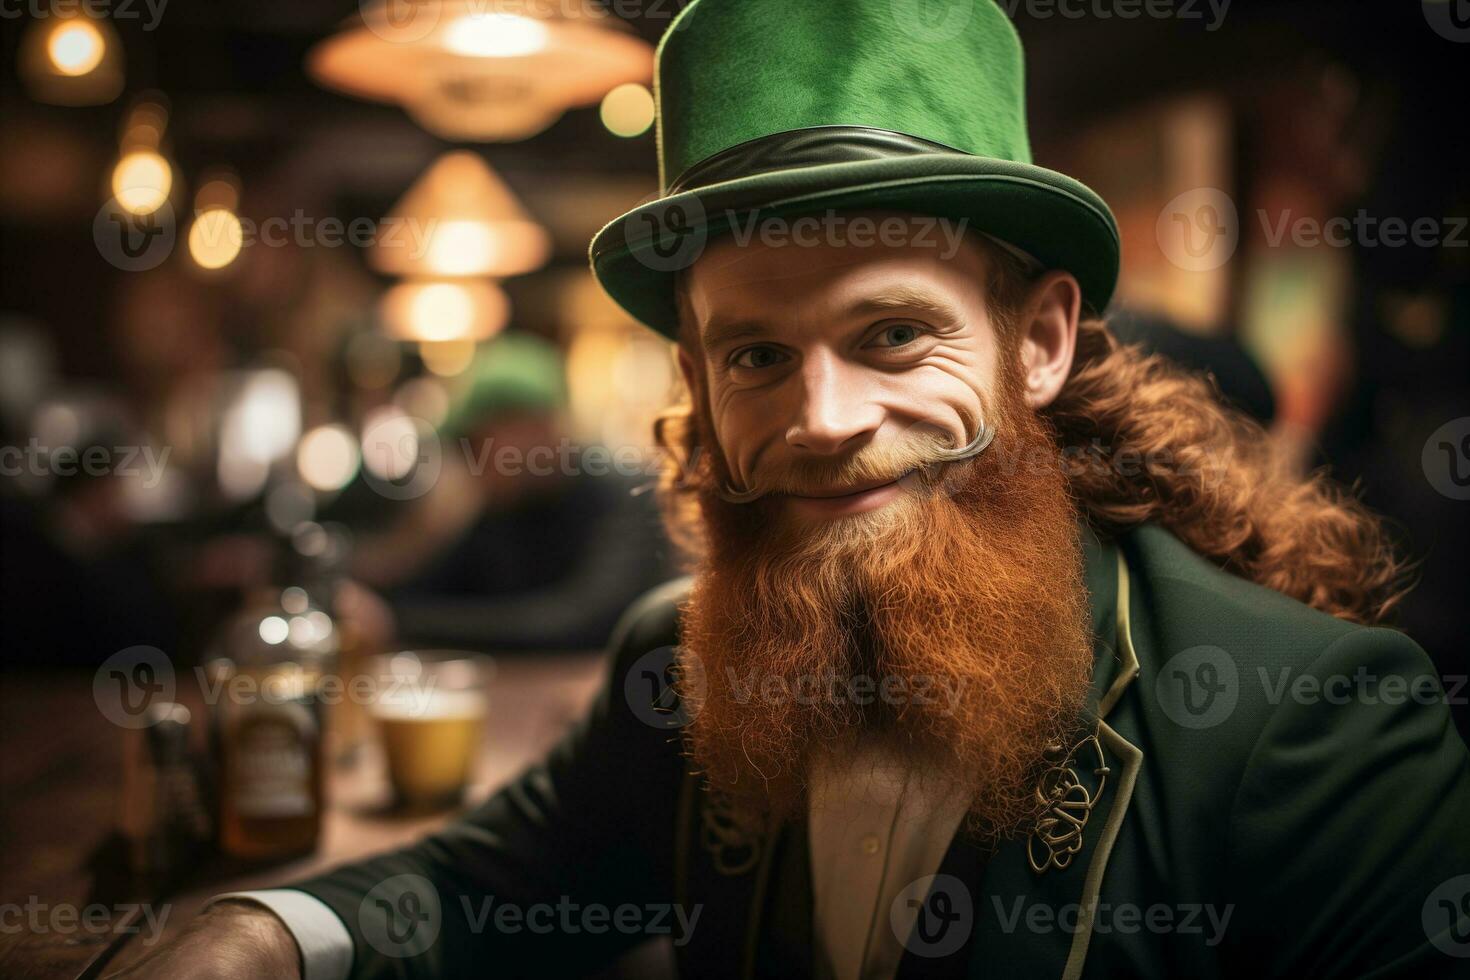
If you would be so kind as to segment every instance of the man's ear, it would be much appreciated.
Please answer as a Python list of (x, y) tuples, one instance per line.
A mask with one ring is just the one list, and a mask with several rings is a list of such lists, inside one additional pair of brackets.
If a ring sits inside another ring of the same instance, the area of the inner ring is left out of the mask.
[(1043, 275), (1033, 285), (1019, 328), (1024, 393), (1027, 404), (1034, 409), (1041, 409), (1051, 404), (1059, 394), (1069, 374), (1074, 356), (1081, 302), (1080, 285), (1070, 273), (1054, 270)]

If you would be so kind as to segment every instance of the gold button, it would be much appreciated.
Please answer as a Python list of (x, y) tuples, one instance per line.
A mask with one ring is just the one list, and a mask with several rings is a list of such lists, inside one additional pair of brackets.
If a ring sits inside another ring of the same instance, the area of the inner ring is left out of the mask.
[(871, 855), (877, 854), (880, 849), (880, 839), (874, 834), (866, 834), (861, 838), (860, 845), (861, 849), (864, 854)]

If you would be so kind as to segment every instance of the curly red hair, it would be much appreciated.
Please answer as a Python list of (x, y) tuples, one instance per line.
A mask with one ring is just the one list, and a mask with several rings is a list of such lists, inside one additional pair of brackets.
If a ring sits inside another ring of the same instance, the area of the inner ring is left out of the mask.
[(1223, 402), (1209, 379), (1184, 370), (1165, 358), (1119, 342), (1101, 319), (1080, 322), (1074, 370), (1056, 401), (1046, 411), (1061, 447), (1110, 445), (1115, 459), (1128, 450), (1131, 458), (1170, 460), (1163, 467), (1088, 466), (1069, 468), (1070, 485), (1080, 511), (1099, 530), (1118, 531), (1149, 521), (1163, 525), (1191, 548), (1232, 573), (1285, 594), (1319, 610), (1353, 622), (1376, 623), (1388, 618), (1406, 592), (1406, 569), (1382, 520), (1322, 471), (1303, 476), (1285, 463), (1276, 443), (1257, 422)]

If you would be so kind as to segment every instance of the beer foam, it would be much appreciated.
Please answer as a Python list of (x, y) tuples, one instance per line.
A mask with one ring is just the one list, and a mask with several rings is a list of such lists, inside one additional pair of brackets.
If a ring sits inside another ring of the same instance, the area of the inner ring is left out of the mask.
[(436, 721), (477, 719), (483, 717), (486, 711), (484, 694), (473, 691), (406, 688), (375, 701), (370, 707), (371, 714), (377, 718), (390, 721)]

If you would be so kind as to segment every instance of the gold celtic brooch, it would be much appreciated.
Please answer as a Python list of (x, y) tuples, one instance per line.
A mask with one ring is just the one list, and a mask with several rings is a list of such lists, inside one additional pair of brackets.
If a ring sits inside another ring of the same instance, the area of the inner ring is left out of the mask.
[[(1060, 745), (1052, 745), (1047, 751), (1049, 766), (1039, 779), (1035, 791), (1037, 803), (1045, 810), (1027, 840), (1027, 858), (1033, 872), (1041, 874), (1052, 868), (1065, 870), (1083, 847), (1083, 833), (1094, 807), (1103, 795), (1111, 769), (1106, 762), (1096, 731), (1076, 743), (1064, 756)], [(1077, 765), (1095, 761), (1092, 771), (1097, 780), (1095, 789), (1090, 789), (1078, 779)]]

